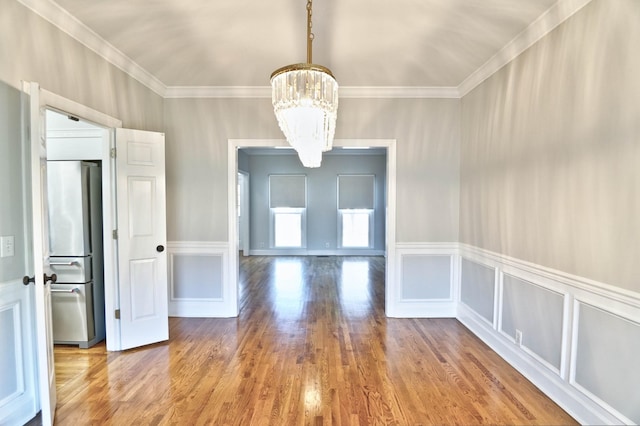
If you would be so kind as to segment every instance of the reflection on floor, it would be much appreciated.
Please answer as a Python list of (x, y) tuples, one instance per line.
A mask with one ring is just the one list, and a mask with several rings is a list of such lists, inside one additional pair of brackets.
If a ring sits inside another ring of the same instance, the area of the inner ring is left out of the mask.
[(544, 395), (454, 319), (391, 319), (384, 317), (384, 257), (241, 257), (241, 314), (235, 319), (170, 318), (170, 341), (120, 353), (106, 353), (103, 344), (86, 350), (56, 346), (58, 394), (57, 424), (187, 424), (230, 425), (270, 424), (277, 425), (320, 424), (364, 425), (371, 424), (569, 424), (575, 422)]

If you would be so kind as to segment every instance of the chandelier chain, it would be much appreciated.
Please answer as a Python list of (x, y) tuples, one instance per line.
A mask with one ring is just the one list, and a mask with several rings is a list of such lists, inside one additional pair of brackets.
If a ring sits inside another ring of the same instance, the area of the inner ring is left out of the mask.
[(307, 0), (307, 6), (306, 4), (307, 14), (307, 63), (312, 63), (312, 44), (314, 37), (312, 30), (312, 0)]

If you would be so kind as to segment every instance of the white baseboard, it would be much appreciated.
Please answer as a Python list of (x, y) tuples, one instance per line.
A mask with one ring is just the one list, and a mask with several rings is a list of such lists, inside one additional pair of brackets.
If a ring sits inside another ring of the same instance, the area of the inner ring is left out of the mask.
[(169, 317), (212, 318), (230, 318), (238, 315), (233, 310), (229, 308), (229, 305), (222, 300), (216, 300), (203, 299), (199, 300), (177, 300), (169, 305)]
[(253, 256), (385, 256), (385, 250), (363, 249), (340, 249), (318, 250), (296, 249), (256, 249), (250, 250), (249, 254)]
[(404, 300), (396, 303), (393, 308), (392, 311), (387, 313), (387, 316), (394, 318), (456, 318), (456, 303), (452, 301), (408, 301)]

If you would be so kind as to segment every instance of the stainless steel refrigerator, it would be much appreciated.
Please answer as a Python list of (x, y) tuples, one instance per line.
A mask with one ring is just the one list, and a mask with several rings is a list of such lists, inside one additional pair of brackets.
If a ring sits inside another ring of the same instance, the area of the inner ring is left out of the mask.
[(77, 345), (81, 348), (89, 348), (105, 338), (103, 259), (101, 168), (98, 163), (82, 161), (47, 161), (47, 179), (49, 222), (49, 250), (51, 270), (57, 275), (57, 282), (52, 285), (52, 319), (54, 343)]

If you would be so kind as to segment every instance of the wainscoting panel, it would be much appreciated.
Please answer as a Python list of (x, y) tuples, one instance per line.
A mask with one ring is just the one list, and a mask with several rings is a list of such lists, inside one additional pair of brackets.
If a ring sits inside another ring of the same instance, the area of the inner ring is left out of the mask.
[(204, 299), (213, 300), (222, 300), (223, 273), (222, 275), (223, 261), (223, 256), (218, 254), (172, 254), (172, 292), (171, 297), (175, 300), (200, 300)]
[(230, 317), (228, 309), (229, 304), (228, 273), (228, 243), (192, 242), (170, 242), (167, 246), (168, 250), (169, 266), (169, 315), (181, 317)]
[(521, 279), (505, 274), (503, 278), (502, 313), (500, 330), (516, 343), (516, 331), (521, 333), (521, 346), (531, 351), (533, 355), (539, 357), (544, 362), (548, 363), (551, 368), (559, 374), (561, 369), (564, 297), (562, 294), (555, 292)]
[(441, 243), (427, 244), (398, 243), (396, 246), (398, 283), (397, 301), (392, 312), (398, 317), (455, 317), (455, 307), (458, 294), (458, 258), (455, 246)]
[(629, 424), (640, 424), (640, 368), (638, 368), (638, 354), (640, 354), (640, 324), (628, 318), (623, 317), (589, 304), (576, 301), (576, 322), (577, 333), (575, 337), (574, 366), (571, 381), (578, 389), (607, 407)]
[(451, 272), (451, 255), (405, 255), (402, 259), (402, 300), (452, 300)]
[(23, 424), (36, 415), (35, 372), (33, 338), (32, 324), (30, 319), (31, 311), (31, 300), (32, 288), (26, 288), (20, 280), (15, 282), (0, 283), (0, 342), (8, 343), (0, 349), (0, 424)]
[(490, 324), (494, 324), (495, 320), (497, 316), (495, 312), (496, 308), (495, 302), (497, 293), (496, 272), (495, 268), (486, 266), (462, 257), (461, 262), (461, 271), (460, 296), (461, 302), (465, 304)]
[[(640, 424), (640, 398), (637, 390), (640, 377), (636, 359), (640, 349), (640, 294), (621, 289), (464, 244), (459, 244), (459, 254), (461, 258), (460, 289), (460, 302), (457, 307), (457, 318), (480, 338), (582, 424)], [(497, 327), (486, 318), (492, 287), (497, 293), (494, 313), (497, 318)], [(522, 332), (522, 344), (516, 340), (516, 330)], [(491, 280), (491, 271), (495, 271), (493, 284)]]

